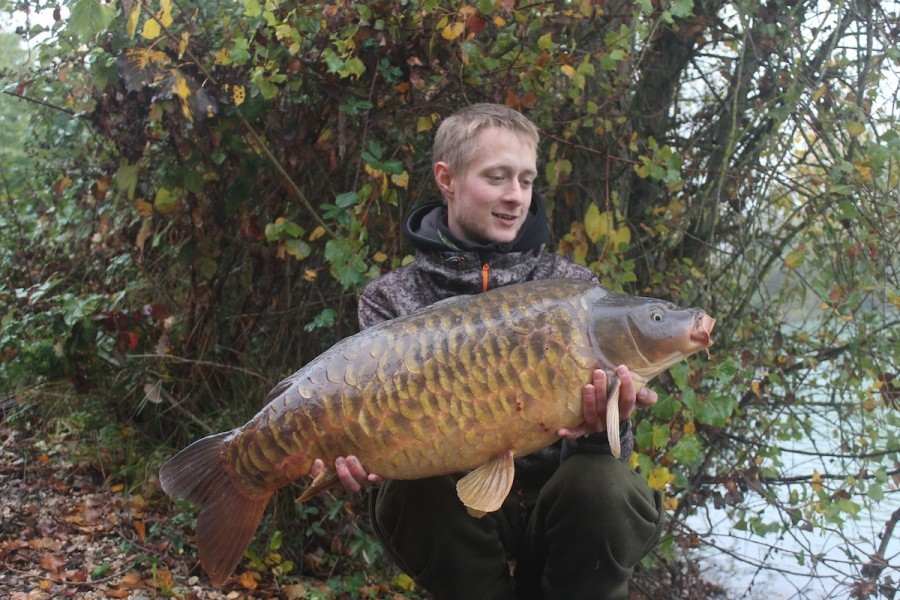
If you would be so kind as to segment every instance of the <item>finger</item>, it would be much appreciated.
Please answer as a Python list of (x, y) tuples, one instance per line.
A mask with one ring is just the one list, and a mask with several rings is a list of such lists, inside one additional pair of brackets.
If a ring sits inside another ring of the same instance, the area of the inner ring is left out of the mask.
[(588, 435), (592, 431), (587, 430), (583, 425), (573, 429), (565, 428), (559, 428), (557, 431), (557, 435), (562, 438), (572, 441), (574, 441), (583, 436)]
[(347, 460), (343, 457), (338, 457), (335, 461), (335, 470), (339, 479), (346, 490), (352, 493), (358, 493), (361, 489), (361, 485), (353, 476), (347, 464)]
[(358, 483), (368, 482), (368, 474), (363, 467), (359, 459), (355, 456), (351, 455), (346, 458), (346, 463), (350, 473)]
[(643, 407), (651, 406), (658, 401), (658, 394), (653, 390), (647, 387), (643, 387), (638, 393), (636, 399), (637, 404)]
[(310, 472), (310, 475), (315, 478), (324, 470), (324, 462), (320, 459), (315, 459)]
[(598, 412), (597, 391), (599, 390), (592, 384), (586, 384), (582, 389), (582, 409), (585, 425), (589, 428), (595, 426), (599, 419)]

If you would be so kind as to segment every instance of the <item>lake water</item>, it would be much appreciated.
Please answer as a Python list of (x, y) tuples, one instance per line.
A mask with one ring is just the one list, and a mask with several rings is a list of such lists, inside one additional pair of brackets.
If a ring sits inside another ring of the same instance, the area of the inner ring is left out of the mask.
[[(892, 481), (884, 486), (884, 497), (878, 504), (857, 514), (856, 519), (847, 519), (839, 531), (835, 524), (826, 529), (791, 526), (783, 533), (760, 536), (736, 530), (726, 508), (717, 509), (710, 505), (687, 520), (687, 526), (698, 533), (703, 545), (700, 551), (707, 579), (729, 590), (729, 597), (737, 600), (852, 599), (851, 585), (861, 579), (861, 570), (878, 548), (887, 522), (894, 511), (900, 508), (900, 490)], [(781, 445), (786, 451), (781, 459), (789, 466), (782, 468), (782, 477), (809, 475), (814, 472), (856, 476), (864, 465), (859, 459), (839, 456), (824, 459), (810, 455), (816, 450), (841, 455), (840, 448), (828, 450), (835, 443), (828, 438), (835, 433), (836, 423), (817, 415), (812, 421), (816, 439)], [(889, 540), (884, 557), (888, 564), (880, 577), (890, 576), (895, 589), (900, 587), (900, 523)], [(745, 505), (760, 514), (766, 522), (790, 522), (786, 514), (752, 491), (745, 492)], [(790, 485), (778, 487), (777, 501), (790, 506)]]

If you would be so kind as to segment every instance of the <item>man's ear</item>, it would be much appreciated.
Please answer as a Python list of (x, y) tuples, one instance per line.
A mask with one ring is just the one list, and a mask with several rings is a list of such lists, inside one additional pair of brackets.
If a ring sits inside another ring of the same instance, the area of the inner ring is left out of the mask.
[(442, 194), (445, 198), (449, 198), (453, 196), (453, 188), (452, 184), (453, 180), (453, 174), (448, 164), (444, 162), (436, 162), (433, 168), (433, 172), (435, 181)]

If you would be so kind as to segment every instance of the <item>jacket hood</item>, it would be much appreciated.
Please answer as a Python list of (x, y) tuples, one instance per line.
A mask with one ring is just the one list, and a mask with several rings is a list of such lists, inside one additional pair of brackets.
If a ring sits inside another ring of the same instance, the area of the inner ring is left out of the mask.
[(549, 238), (549, 228), (547, 220), (545, 204), (540, 194), (534, 191), (528, 215), (517, 237), (512, 242), (485, 244), (476, 244), (460, 240), (450, 232), (447, 222), (447, 209), (441, 200), (424, 202), (413, 209), (405, 222), (405, 233), (415, 247), (423, 251), (474, 251), (485, 260), (496, 254), (515, 252), (523, 252), (542, 247)]

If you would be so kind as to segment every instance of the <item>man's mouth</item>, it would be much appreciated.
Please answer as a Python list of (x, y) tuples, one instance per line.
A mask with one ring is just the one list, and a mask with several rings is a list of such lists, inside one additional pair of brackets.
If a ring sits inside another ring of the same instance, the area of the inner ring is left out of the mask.
[(494, 213), (494, 216), (504, 221), (513, 222), (517, 221), (517, 217), (513, 215), (497, 213)]

